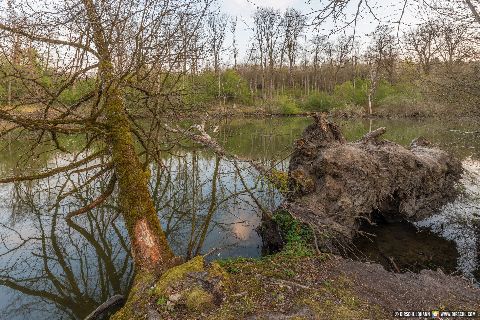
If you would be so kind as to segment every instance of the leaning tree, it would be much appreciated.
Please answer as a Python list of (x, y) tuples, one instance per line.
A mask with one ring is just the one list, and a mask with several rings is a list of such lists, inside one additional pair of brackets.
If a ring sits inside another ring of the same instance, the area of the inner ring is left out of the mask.
[[(165, 118), (189, 110), (183, 103), (184, 88), (181, 80), (189, 66), (193, 64), (190, 41), (197, 38), (203, 19), (208, 15), (212, 0), (177, 0), (173, 1), (151, 0), (69, 0), (63, 1), (11, 0), (0, 10), (0, 84), (9, 88), (9, 94), (0, 96), (0, 136), (13, 138), (27, 136), (34, 140), (34, 144), (20, 159), (33, 159), (46, 149), (51, 148), (69, 155), (70, 163), (54, 167), (39, 173), (25, 172), (0, 179), (1, 183), (30, 181), (79, 170), (95, 170), (93, 177), (81, 185), (71, 185), (63, 191), (67, 194), (81, 190), (97, 178), (109, 180), (98, 197), (84, 207), (69, 213), (67, 219), (87, 212), (100, 205), (113, 194), (117, 195), (131, 243), (131, 249), (137, 270), (163, 270), (173, 262), (174, 258), (161, 227), (148, 186), (148, 163), (158, 158), (163, 149), (169, 147), (154, 141), (153, 137), (158, 136)], [(83, 147), (73, 152), (65, 142), (67, 137), (82, 136)]]

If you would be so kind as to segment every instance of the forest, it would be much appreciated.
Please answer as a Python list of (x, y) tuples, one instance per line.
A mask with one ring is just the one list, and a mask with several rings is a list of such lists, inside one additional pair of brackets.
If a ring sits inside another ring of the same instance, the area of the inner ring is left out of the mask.
[(317, 319), (474, 318), (480, 316), (480, 0), (296, 0), (274, 1), (234, 0), (2, 0), (0, 8), (0, 319)]

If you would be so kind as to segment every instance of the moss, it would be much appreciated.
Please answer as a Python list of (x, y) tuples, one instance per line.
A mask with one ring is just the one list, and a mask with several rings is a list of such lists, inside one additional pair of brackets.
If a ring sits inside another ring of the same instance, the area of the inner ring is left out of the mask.
[(186, 305), (188, 310), (198, 312), (203, 312), (210, 309), (214, 307), (213, 301), (214, 299), (210, 293), (199, 287), (193, 287), (190, 291), (186, 293)]
[(296, 192), (300, 192), (304, 194), (307, 194), (312, 192), (315, 188), (315, 183), (312, 179), (304, 170), (300, 169), (295, 169), (297, 170), (293, 170), (290, 174), (289, 185), (289, 190), (296, 193)]
[(313, 240), (313, 230), (307, 225), (297, 220), (288, 212), (284, 210), (277, 210), (273, 215), (272, 219), (279, 227), (286, 245), (280, 254), (304, 256), (310, 256), (314, 253), (311, 244)]
[(209, 269), (209, 274), (213, 277), (219, 278), (223, 280), (225, 283), (229, 283), (231, 279), (230, 278), (229, 274), (222, 266), (218, 261), (214, 261), (216, 262), (212, 262)]
[(364, 319), (368, 318), (379, 319), (385, 318), (385, 315), (379, 307), (370, 305), (361, 299), (351, 290), (352, 284), (348, 278), (342, 277), (328, 281), (312, 295), (304, 296), (299, 299), (298, 303), (309, 306), (319, 318), (332, 319)]
[(288, 173), (280, 170), (274, 169), (273, 168), (267, 178), (270, 183), (279, 191), (284, 194), (288, 193), (289, 190), (288, 185)]
[(134, 285), (130, 291), (129, 296), (127, 302), (124, 307), (113, 315), (110, 319), (113, 320), (128, 320), (143, 319), (143, 313), (146, 308), (148, 303), (148, 299), (144, 298), (149, 296), (148, 293), (150, 287), (155, 281), (155, 277), (152, 273), (146, 272), (140, 272), (135, 276)]
[(155, 286), (154, 291), (157, 296), (161, 296), (167, 294), (168, 287), (177, 283), (187, 276), (188, 273), (193, 272), (199, 272), (204, 271), (204, 260), (202, 256), (198, 256), (193, 259), (185, 263), (167, 270), (160, 278), (157, 282)]

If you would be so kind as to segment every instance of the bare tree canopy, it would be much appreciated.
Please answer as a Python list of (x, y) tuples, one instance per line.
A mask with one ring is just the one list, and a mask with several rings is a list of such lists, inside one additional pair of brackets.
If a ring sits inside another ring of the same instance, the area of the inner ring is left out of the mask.
[[(8, 66), (3, 72), (3, 78), (15, 83), (17, 92), (10, 92), (0, 113), (0, 119), (9, 124), (2, 129), (2, 135), (11, 132), (20, 136), (26, 130), (36, 137), (37, 144), (29, 152), (33, 156), (42, 145), (48, 145), (66, 153), (72, 153), (62, 142), (64, 135), (84, 135), (84, 148), (72, 155), (72, 164), (35, 175), (22, 175), (4, 179), (3, 182), (39, 179), (62, 172), (69, 172), (84, 166), (88, 168), (101, 168), (97, 177), (109, 176), (109, 182), (99, 197), (82, 209), (69, 213), (68, 218), (87, 212), (102, 203), (118, 188), (123, 213), (132, 243), (132, 249), (136, 264), (140, 269), (163, 268), (172, 263), (173, 256), (167, 244), (148, 189), (145, 169), (150, 159), (158, 157), (159, 147), (149, 138), (158, 130), (164, 114), (172, 110), (179, 111), (181, 94), (176, 84), (185, 72), (185, 65), (191, 65), (191, 44), (210, 8), (211, 1), (181, 0), (168, 2), (153, 0), (143, 1), (101, 0), (64, 1), (60, 2), (12, 1), (0, 14), (1, 63)], [(144, 105), (151, 122), (147, 129), (140, 125), (136, 105)], [(143, 164), (135, 147), (138, 143), (143, 147)], [(83, 88), (77, 96), (70, 95), (72, 88)], [(99, 157), (105, 157), (106, 161), (98, 163)], [(99, 150), (91, 153), (92, 148)]]

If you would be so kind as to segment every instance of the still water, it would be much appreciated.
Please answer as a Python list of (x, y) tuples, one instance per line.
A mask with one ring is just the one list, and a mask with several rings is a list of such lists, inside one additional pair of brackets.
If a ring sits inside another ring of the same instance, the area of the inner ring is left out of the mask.
[[(109, 181), (97, 181), (81, 192), (70, 191), (66, 197), (57, 197), (65, 185), (93, 181), (95, 172), (80, 171), (68, 177), (60, 175), (37, 181), (0, 185), (0, 319), (82, 319), (98, 305), (114, 294), (126, 294), (133, 278), (133, 268), (127, 235), (114, 199), (86, 214), (67, 222), (64, 218), (65, 214), (83, 206), (96, 197), (98, 188)], [(262, 253), (261, 240), (255, 230), (260, 222), (261, 206), (272, 211), (281, 201), (281, 196), (267, 183), (258, 178), (255, 171), (245, 164), (238, 164), (220, 159), (203, 149), (185, 147), (165, 154), (162, 159), (163, 166), (150, 166), (151, 178), (150, 185), (165, 232), (175, 253), (186, 257), (209, 253), (208, 259), (221, 259), (231, 257), (259, 257)], [(462, 181), (465, 194), (455, 202), (441, 209), (438, 214), (414, 226), (388, 225), (387, 229), (371, 230), (378, 235), (378, 243), (394, 244), (385, 250), (389, 260), (398, 250), (397, 243), (409, 243), (410, 248), (431, 256), (439, 255), (435, 248), (440, 248), (446, 271), (462, 273), (469, 277), (478, 274), (480, 199), (480, 132), (476, 122), (424, 120), (357, 120), (339, 121), (348, 140), (354, 140), (372, 129), (383, 126), (387, 127), (386, 138), (405, 145), (418, 136), (423, 136), (462, 159), (466, 172)], [(286, 170), (293, 142), (311, 121), (305, 118), (277, 118), (273, 119), (235, 119), (220, 121), (209, 126), (213, 136), (231, 152)], [(3, 141), (9, 145), (0, 156), (0, 170), (2, 178), (17, 172), (16, 165), (26, 141)], [(29, 172), (39, 172), (71, 161), (70, 157), (46, 151), (25, 165)], [(370, 241), (361, 259), (379, 260), (367, 252), (377, 252), (375, 241)], [(442, 244), (416, 227), (430, 230), (446, 239)], [(418, 249), (416, 244), (432, 242), (430, 246)]]

